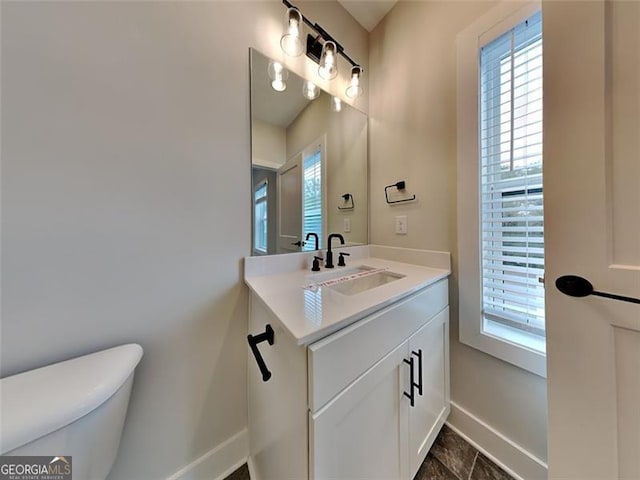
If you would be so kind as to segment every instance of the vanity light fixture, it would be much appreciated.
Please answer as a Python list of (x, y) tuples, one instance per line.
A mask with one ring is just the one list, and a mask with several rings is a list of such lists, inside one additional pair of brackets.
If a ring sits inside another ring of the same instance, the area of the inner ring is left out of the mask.
[(301, 39), (300, 32), (302, 27), (303, 19), (302, 15), (298, 9), (294, 7), (289, 7), (285, 15), (285, 31), (281, 38), (280, 45), (285, 53), (291, 56), (297, 56), (301, 55), (304, 49), (303, 43)]
[(286, 0), (281, 1), (288, 8), (285, 17), (285, 29), (280, 41), (283, 51), (287, 54), (293, 56), (299, 56), (303, 48), (302, 42), (300, 37), (302, 32), (303, 24), (307, 25), (314, 34), (307, 34), (306, 55), (319, 65), (318, 70), (318, 75), (325, 80), (332, 80), (338, 76), (338, 56), (342, 56), (352, 67), (350, 83), (347, 88), (347, 94), (351, 99), (362, 95), (363, 91), (360, 82), (363, 69), (345, 53), (343, 47), (325, 30), (317, 23), (313, 23), (301, 13), (299, 9)]
[(363, 69), (359, 66), (353, 66), (351, 72), (351, 78), (350, 83), (345, 92), (347, 97), (352, 98), (360, 97), (363, 93), (363, 89), (360, 85), (360, 77)]
[(318, 73), (321, 78), (328, 80), (334, 79), (338, 74), (336, 53), (337, 49), (336, 44), (331, 41), (325, 41), (323, 45), (318, 69)]
[(338, 97), (332, 96), (331, 99), (331, 111), (337, 113), (341, 111), (342, 109), (342, 102), (340, 98)]
[(320, 95), (320, 91), (319, 87), (312, 82), (307, 80), (308, 81), (304, 81), (302, 91), (304, 97), (310, 100), (314, 100)]
[(288, 77), (288, 72), (283, 66), (280, 62), (274, 61), (270, 61), (268, 68), (268, 74), (271, 80), (272, 80), (271, 84), (273, 89), (279, 92), (285, 91), (286, 87), (286, 81)]

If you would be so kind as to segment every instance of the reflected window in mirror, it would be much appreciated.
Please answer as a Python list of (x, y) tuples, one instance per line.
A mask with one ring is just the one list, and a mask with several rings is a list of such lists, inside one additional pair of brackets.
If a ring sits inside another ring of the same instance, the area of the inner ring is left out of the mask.
[[(323, 197), (323, 149), (320, 142), (315, 148), (307, 149), (303, 155), (303, 238), (306, 238), (307, 234), (312, 233), (316, 233), (320, 238), (324, 238)], [(303, 247), (303, 251), (310, 251), (314, 249), (315, 245), (313, 242), (307, 242)]]
[(254, 253), (258, 255), (265, 255), (268, 251), (268, 181), (264, 180), (255, 187), (254, 194)]

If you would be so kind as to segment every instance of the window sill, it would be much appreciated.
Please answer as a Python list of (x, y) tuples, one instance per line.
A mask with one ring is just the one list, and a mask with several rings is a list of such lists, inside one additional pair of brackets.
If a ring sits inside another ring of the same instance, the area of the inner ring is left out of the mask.
[(460, 336), (460, 341), (465, 344), (546, 379), (546, 353), (545, 340), (535, 335), (520, 331), (497, 323), (490, 320), (482, 320), (483, 328), (473, 332), (469, 325), (461, 325)]
[(482, 333), (518, 347), (526, 349), (542, 355), (546, 355), (546, 343), (545, 339), (537, 335), (513, 328), (485, 318)]

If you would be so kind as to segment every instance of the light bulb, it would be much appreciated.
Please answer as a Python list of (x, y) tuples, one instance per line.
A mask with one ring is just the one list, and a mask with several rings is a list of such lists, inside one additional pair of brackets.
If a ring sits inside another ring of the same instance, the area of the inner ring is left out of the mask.
[(340, 98), (333, 96), (335, 97), (331, 97), (331, 111), (336, 112), (336, 113), (341, 111), (342, 109), (342, 102)]
[(280, 92), (284, 91), (286, 88), (286, 81), (288, 77), (288, 72), (281, 63), (274, 61), (269, 62), (268, 72), (269, 76), (272, 81), (271, 84), (273, 89)]
[(320, 89), (313, 82), (309, 81), (304, 81), (302, 91), (304, 97), (310, 100), (313, 100), (318, 97), (320, 93)]
[(284, 33), (281, 38), (280, 44), (283, 51), (290, 56), (298, 56), (302, 54), (303, 50), (303, 44), (300, 35), (301, 24), (303, 20), (300, 11), (293, 7), (288, 9), (285, 15), (285, 22)]
[(363, 70), (358, 66), (354, 66), (351, 72), (352, 74), (351, 78), (350, 83), (345, 92), (348, 98), (355, 98), (360, 96), (363, 94), (363, 90), (360, 84), (360, 76)]
[(331, 41), (326, 41), (323, 45), (318, 71), (319, 76), (324, 79), (329, 80), (333, 79), (338, 75), (337, 60), (337, 48), (335, 43)]

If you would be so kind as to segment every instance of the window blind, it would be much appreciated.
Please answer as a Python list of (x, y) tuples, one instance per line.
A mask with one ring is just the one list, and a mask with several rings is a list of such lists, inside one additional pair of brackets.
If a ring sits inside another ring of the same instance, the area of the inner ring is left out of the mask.
[[(303, 239), (310, 231), (318, 234), (319, 238), (324, 238), (322, 227), (323, 222), (322, 213), (322, 158), (321, 151), (317, 150), (311, 155), (304, 159), (303, 186)], [(314, 246), (313, 241), (303, 246), (303, 250), (312, 250)]]
[(544, 335), (544, 285), (538, 280), (544, 276), (544, 230), (542, 164), (542, 20), (540, 12), (536, 14), (486, 45), (480, 50), (480, 89), (481, 237), (483, 316), (487, 319), (537, 334)]

